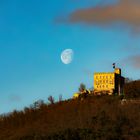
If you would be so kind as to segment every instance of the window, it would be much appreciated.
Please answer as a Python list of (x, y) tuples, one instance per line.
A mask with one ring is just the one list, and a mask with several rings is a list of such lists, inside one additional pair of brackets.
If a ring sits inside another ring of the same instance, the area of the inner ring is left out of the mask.
[(95, 84), (98, 85), (98, 81), (95, 81)]
[(113, 84), (113, 81), (111, 79), (110, 84)]

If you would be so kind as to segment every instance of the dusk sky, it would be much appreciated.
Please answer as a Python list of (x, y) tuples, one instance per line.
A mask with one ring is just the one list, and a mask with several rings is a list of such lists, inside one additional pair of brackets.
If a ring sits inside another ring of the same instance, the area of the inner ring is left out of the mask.
[[(122, 68), (122, 72), (123, 76), (131, 78), (135, 80), (140, 78), (140, 4), (139, 0), (0, 0), (0, 113), (6, 113), (15, 109), (19, 110), (31, 104), (35, 101), (41, 99), (47, 101), (48, 96), (52, 95), (57, 101), (61, 93), (64, 100), (72, 97), (73, 93), (77, 92), (80, 83), (86, 84), (87, 88), (93, 87), (93, 72), (108, 72), (113, 71), (112, 63), (116, 63), (118, 67)], [(66, 49), (72, 49), (74, 53), (73, 61), (67, 65), (61, 62), (61, 52)]]

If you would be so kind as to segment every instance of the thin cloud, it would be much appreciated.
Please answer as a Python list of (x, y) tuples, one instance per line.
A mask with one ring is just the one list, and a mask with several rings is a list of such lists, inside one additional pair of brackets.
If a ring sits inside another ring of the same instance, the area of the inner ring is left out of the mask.
[(15, 94), (11, 94), (9, 97), (9, 101), (12, 102), (20, 102), (21, 101), (21, 97), (20, 96)]
[(70, 24), (79, 23), (84, 23), (88, 25), (94, 25), (107, 26), (119, 23), (126, 24), (124, 25), (130, 26), (136, 30), (140, 30), (140, 1), (138, 0), (119, 0), (117, 4), (111, 5), (99, 5), (95, 7), (88, 8), (82, 9), (77, 9), (66, 18), (59, 18), (59, 22), (72, 23)]
[[(121, 51), (123, 51), (128, 52), (132, 54), (133, 52), (133, 54), (136, 53), (140, 53), (140, 47), (138, 46), (137, 46), (130, 45), (126, 46), (122, 48), (121, 47)], [(119, 51), (120, 51), (120, 50), (119, 49)]]
[(127, 58), (124, 60), (123, 59), (123, 63), (124, 63), (131, 66), (135, 69), (140, 70), (140, 54), (138, 55), (131, 56)]

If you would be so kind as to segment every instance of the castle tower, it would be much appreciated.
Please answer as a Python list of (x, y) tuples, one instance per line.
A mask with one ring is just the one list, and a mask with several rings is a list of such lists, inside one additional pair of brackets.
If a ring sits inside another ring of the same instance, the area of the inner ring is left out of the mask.
[(124, 81), (124, 77), (121, 76), (121, 70), (120, 68), (116, 68), (115, 65), (115, 63), (113, 64), (114, 72), (99, 72), (94, 73), (94, 94), (106, 94), (106, 93), (110, 95), (111, 95), (118, 93), (116, 94), (121, 95), (123, 93)]
[(121, 69), (119, 68), (115, 68), (114, 73), (120, 75), (121, 77)]
[(115, 68), (114, 72), (116, 75), (116, 81), (117, 79), (116, 84), (117, 84), (116, 87), (117, 85), (118, 95), (121, 95), (121, 69), (119, 68)]

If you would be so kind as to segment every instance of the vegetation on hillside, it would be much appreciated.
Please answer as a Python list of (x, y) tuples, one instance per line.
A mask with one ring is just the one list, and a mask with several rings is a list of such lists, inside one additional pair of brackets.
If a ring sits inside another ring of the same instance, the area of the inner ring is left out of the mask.
[[(91, 95), (82, 100), (80, 98), (73, 100), (73, 99), (62, 101), (62, 95), (59, 102), (54, 102), (54, 99), (51, 95), (48, 99), (50, 103), (48, 104), (44, 103), (44, 101), (40, 100), (36, 102), (32, 105), (30, 107), (26, 107), (23, 111), (13, 111), (11, 114), (1, 115), (0, 120), (0, 140), (136, 140), (140, 139), (140, 103), (134, 103), (122, 104), (120, 97), (116, 96), (95, 96)], [(125, 91), (129, 91), (130, 87), (134, 84), (133, 89), (135, 91), (139, 86), (140, 82), (136, 80), (136, 83), (128, 83), (125, 88)], [(139, 96), (135, 96), (135, 93), (136, 92), (131, 92), (132, 96), (138, 99)], [(138, 92), (136, 95), (140, 95), (139, 90), (136, 91)], [(129, 92), (125, 95), (128, 97)]]
[(140, 96), (140, 80), (134, 81), (129, 80), (125, 85), (124, 90), (124, 91), (126, 98), (139, 98)]

